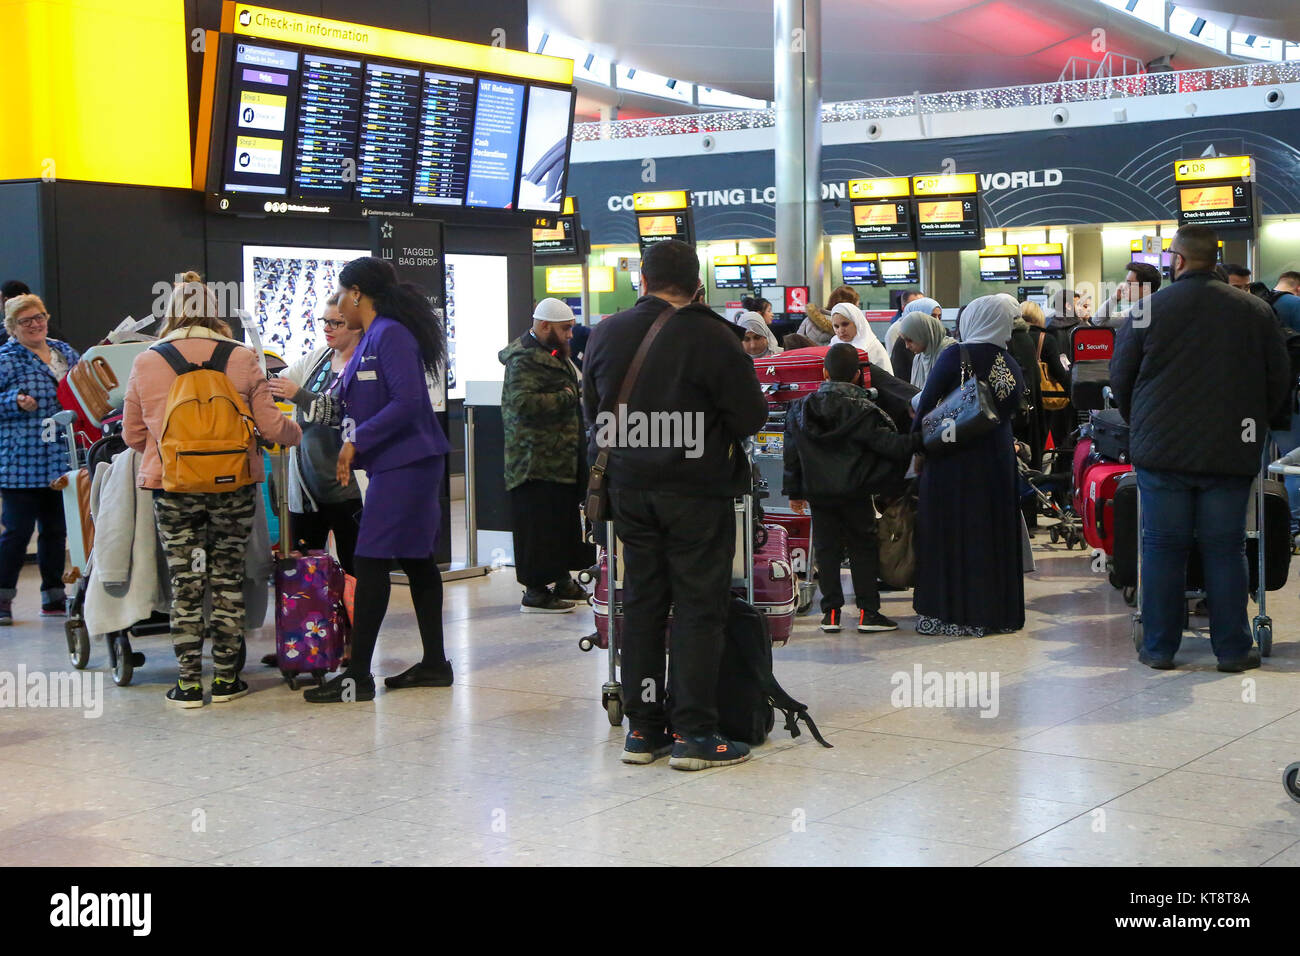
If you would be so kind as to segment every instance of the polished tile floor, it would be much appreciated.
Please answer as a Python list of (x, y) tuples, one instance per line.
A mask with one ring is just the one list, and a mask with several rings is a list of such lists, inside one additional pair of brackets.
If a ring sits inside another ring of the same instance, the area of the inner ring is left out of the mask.
[[(1134, 662), (1126, 606), (1078, 551), (1068, 552), (1039, 538), (1039, 572), (1027, 578), (1028, 626), (1021, 634), (976, 640), (923, 638), (912, 632), (909, 596), (888, 595), (883, 609), (905, 627), (888, 635), (822, 635), (814, 613), (800, 619), (792, 643), (775, 651), (777, 677), (810, 708), (834, 749), (778, 731), (747, 765), (699, 774), (620, 764), (621, 737), (598, 704), (606, 657), (578, 651), (578, 638), (592, 629), (589, 609), (567, 616), (520, 616), (512, 570), (447, 585), (445, 620), (457, 682), (451, 689), (384, 692), (371, 704), (308, 706), (267, 668), (249, 665), (253, 694), (237, 702), (181, 712), (163, 705), (175, 669), (166, 636), (138, 642), (149, 659), (126, 689), (105, 678), (103, 715), (87, 720), (78, 709), (0, 709), (0, 865), (412, 865), (1287, 865), (1300, 862), (1300, 809), (1280, 786), (1282, 769), (1300, 756), (1300, 579), (1269, 598), (1278, 642), (1264, 669), (1241, 675), (1218, 674), (1205, 637), (1187, 636), (1175, 672), (1154, 672)], [(34, 619), (36, 582), (31, 568), (24, 573), (14, 628), (0, 633), (0, 671), (67, 671), (61, 622)], [(991, 694), (989, 717), (957, 700), (917, 700), (955, 706), (895, 706), (920, 665), (924, 674), (972, 673)], [(394, 674), (419, 652), (405, 589), (397, 586), (375, 671)], [(250, 662), (272, 647), (268, 629), (250, 647)], [(107, 665), (102, 642), (95, 642), (91, 673)]]

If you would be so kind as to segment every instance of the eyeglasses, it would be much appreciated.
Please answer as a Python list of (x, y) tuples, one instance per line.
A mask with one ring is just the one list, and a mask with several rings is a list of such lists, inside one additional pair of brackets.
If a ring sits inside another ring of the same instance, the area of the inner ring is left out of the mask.
[(321, 324), (328, 330), (337, 330), (345, 327), (347, 323), (341, 320), (321, 320)]
[(37, 314), (18, 319), (16, 324), (22, 327), (29, 327), (41, 323), (47, 322), (49, 318), (48, 313), (39, 313)]

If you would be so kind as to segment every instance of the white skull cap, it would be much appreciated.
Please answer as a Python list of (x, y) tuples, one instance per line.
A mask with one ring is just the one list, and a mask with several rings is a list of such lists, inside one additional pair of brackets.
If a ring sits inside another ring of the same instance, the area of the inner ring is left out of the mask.
[(575, 316), (570, 306), (561, 300), (553, 297), (548, 297), (539, 301), (533, 314), (533, 320), (559, 323), (575, 321)]

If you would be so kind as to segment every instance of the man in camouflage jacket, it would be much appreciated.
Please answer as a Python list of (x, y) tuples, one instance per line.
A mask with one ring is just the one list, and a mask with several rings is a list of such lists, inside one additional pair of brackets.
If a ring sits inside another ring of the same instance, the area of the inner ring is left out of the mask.
[(587, 600), (587, 592), (571, 578), (570, 571), (589, 566), (595, 558), (592, 549), (583, 543), (580, 504), (586, 483), (585, 447), (580, 397), (580, 377), (569, 356), (574, 324), (573, 311), (562, 301), (548, 297), (537, 304), (532, 328), (497, 355), (505, 368), (502, 402), (505, 445), (505, 482), (511, 501), (517, 581), (525, 588), (520, 610), (526, 613), (564, 613), (574, 610), (574, 601)]

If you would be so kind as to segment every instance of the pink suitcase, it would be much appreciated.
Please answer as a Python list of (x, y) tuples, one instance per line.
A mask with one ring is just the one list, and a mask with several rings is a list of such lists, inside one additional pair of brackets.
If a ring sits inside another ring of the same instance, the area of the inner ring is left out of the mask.
[[(790, 639), (797, 604), (796, 579), (791, 563), (787, 531), (779, 525), (764, 524), (769, 536), (762, 547), (755, 546), (754, 565), (754, 605), (766, 614), (768, 627), (773, 643), (784, 644)], [(607, 555), (602, 551), (599, 563), (599, 574), (592, 599), (596, 628), (596, 646), (606, 650), (609, 645), (609, 589)], [(744, 587), (732, 589), (743, 597)]]
[[(783, 405), (816, 392), (824, 380), (823, 375), (823, 362), (829, 346), (817, 346), (809, 348), (790, 350), (774, 356), (754, 359), (756, 375), (771, 406)], [(864, 387), (870, 387), (870, 360), (866, 352), (858, 350), (860, 359), (865, 375)]]

